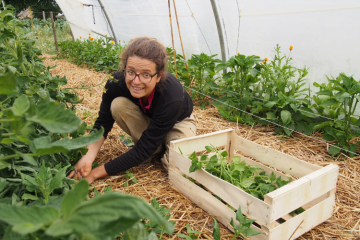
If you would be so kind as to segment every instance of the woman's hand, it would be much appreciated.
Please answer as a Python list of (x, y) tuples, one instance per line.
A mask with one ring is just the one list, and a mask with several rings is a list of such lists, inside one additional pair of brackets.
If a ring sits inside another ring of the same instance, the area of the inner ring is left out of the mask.
[(91, 158), (87, 157), (87, 155), (85, 155), (78, 161), (74, 167), (77, 171), (73, 171), (66, 177), (70, 178), (74, 178), (79, 180), (83, 177), (87, 177), (90, 173), (92, 169), (92, 164), (94, 160)]
[(88, 150), (88, 152), (78, 161), (74, 167), (77, 171), (73, 171), (66, 177), (70, 178), (74, 178), (79, 180), (83, 177), (88, 177), (92, 170), (92, 164), (94, 161), (100, 149), (104, 142), (105, 138), (102, 136), (99, 140), (87, 146)]
[(88, 182), (89, 184), (93, 183), (96, 179), (103, 177), (108, 176), (108, 175), (105, 169), (104, 165), (102, 165), (92, 170), (85, 178)]

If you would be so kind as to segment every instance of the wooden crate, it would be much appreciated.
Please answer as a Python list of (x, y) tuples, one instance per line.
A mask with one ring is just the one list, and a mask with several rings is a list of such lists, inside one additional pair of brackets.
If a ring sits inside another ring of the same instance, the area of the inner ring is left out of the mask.
[[(210, 214), (227, 227), (232, 230), (230, 223), (232, 217), (235, 221), (236, 213), (225, 204), (213, 196), (216, 195), (229, 205), (236, 209), (241, 206), (243, 213), (249, 218), (256, 219), (257, 226), (253, 225), (255, 229), (266, 233), (254, 236), (250, 239), (268, 240), (295, 239), (332, 216), (335, 203), (335, 194), (338, 172), (338, 166), (331, 164), (325, 167), (315, 165), (250, 141), (236, 135), (234, 130), (229, 129), (203, 135), (170, 142), (170, 157), (169, 178), (172, 185), (200, 207)], [(239, 152), (261, 162), (257, 162), (243, 156), (240, 158), (248, 164), (261, 166), (269, 174), (273, 171), (277, 176), (288, 177), (279, 171), (274, 171), (263, 164), (269, 165), (298, 178), (286, 185), (266, 195), (263, 201), (253, 196), (225, 181), (216, 177), (201, 169), (189, 174), (191, 160), (181, 155), (179, 149), (185, 156), (189, 156), (193, 151), (199, 152), (205, 150), (205, 146), (211, 144), (217, 147), (225, 146), (230, 159), (234, 156), (241, 156)], [(288, 214), (302, 206), (306, 211), (294, 216)], [(208, 190), (205, 190), (184, 177), (183, 174), (194, 179)], [(282, 219), (285, 223), (279, 224), (277, 219)]]

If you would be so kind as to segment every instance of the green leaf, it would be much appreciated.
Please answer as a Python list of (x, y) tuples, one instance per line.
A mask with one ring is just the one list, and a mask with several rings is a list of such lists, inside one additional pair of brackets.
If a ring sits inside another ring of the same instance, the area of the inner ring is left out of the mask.
[(95, 234), (106, 227), (106, 226), (116, 228), (116, 232), (122, 232), (129, 228), (134, 224), (141, 219), (148, 219), (157, 223), (163, 227), (165, 231), (173, 232), (174, 226), (166, 221), (162, 216), (145, 201), (135, 196), (119, 193), (111, 192), (93, 198), (76, 206), (72, 211), (72, 214), (68, 218), (55, 222), (46, 230), (46, 234), (54, 237), (72, 233), (73, 232)]
[(210, 146), (205, 146), (205, 148), (207, 152), (210, 152), (214, 149)]
[(322, 136), (324, 140), (329, 141), (333, 141), (336, 139), (331, 135), (326, 133), (325, 132)]
[(255, 180), (250, 178), (245, 178), (240, 182), (242, 183), (240, 183), (242, 187), (247, 188), (249, 188), (254, 182), (255, 184)]
[(15, 100), (13, 105), (12, 108), (13, 111), (16, 116), (21, 116), (28, 110), (30, 106), (30, 102), (27, 96), (25, 95), (21, 95), (20, 97)]
[(316, 92), (317, 95), (322, 95), (333, 96), (333, 92), (330, 90), (326, 90), (322, 91)]
[(36, 149), (36, 155), (45, 155), (52, 154), (60, 152), (67, 152), (71, 150), (81, 148), (95, 142), (103, 136), (103, 129), (100, 130), (92, 133), (90, 136), (80, 137), (74, 139), (70, 139), (67, 137), (57, 141), (53, 142), (51, 142), (51, 138), (49, 137), (42, 137), (38, 138), (33, 141), (34, 148)]
[(357, 83), (353, 85), (350, 90), (353, 94), (357, 94), (360, 93), (360, 83)]
[(15, 77), (12, 73), (7, 73), (9, 74), (0, 74), (0, 94), (6, 94), (4, 95), (16, 93), (16, 91), (17, 81)]
[(275, 104), (276, 106), (276, 102), (275, 101), (271, 101), (269, 102), (265, 104), (264, 103), (264, 107), (268, 108), (272, 108)]
[(332, 156), (334, 156), (340, 152), (341, 150), (338, 146), (334, 145), (332, 145), (329, 149), (329, 154)]
[(276, 120), (277, 118), (275, 113), (273, 112), (268, 112), (266, 113), (267, 117), (265, 118), (272, 120)]
[(213, 236), (215, 240), (221, 240), (221, 238), (219, 226), (215, 218), (212, 217), (212, 218), (214, 222), (214, 227), (212, 235)]
[(338, 103), (338, 101), (336, 99), (332, 98), (325, 101), (325, 102), (320, 105), (321, 106), (328, 106), (333, 105)]
[(55, 102), (45, 102), (45, 101), (38, 105), (37, 106), (36, 111), (36, 115), (28, 118), (28, 120), (38, 123), (49, 131), (53, 133), (69, 133), (77, 130), (79, 125), (81, 124), (81, 120), (69, 109), (64, 109), (64, 104), (56, 106)]
[(352, 95), (346, 92), (345, 92), (343, 93), (339, 96), (339, 100), (342, 101), (346, 98), (352, 97), (350, 96)]
[(54, 222), (55, 220), (59, 219), (60, 215), (59, 211), (53, 207), (45, 206), (38, 206), (28, 207), (11, 205), (1, 204), (0, 202), (0, 220), (7, 223), (12, 226), (14, 226), (12, 230), (18, 233), (22, 234), (26, 234), (34, 232), (45, 226), (50, 223)]
[(330, 121), (326, 121), (324, 122), (323, 122), (314, 126), (314, 131), (319, 130), (317, 129), (322, 129), (326, 127), (332, 126), (333, 123)]
[(23, 201), (24, 200), (26, 199), (35, 200), (33, 201), (40, 199), (36, 196), (28, 193), (24, 193), (22, 196)]
[(290, 112), (286, 110), (282, 110), (281, 113), (281, 118), (284, 125), (286, 125), (290, 123), (291, 121), (291, 114)]
[(66, 173), (66, 169), (71, 165), (69, 165), (65, 167), (60, 169), (51, 180), (50, 183), (48, 190), (51, 191), (55, 189), (60, 188), (63, 186), (63, 178), (64, 180)]

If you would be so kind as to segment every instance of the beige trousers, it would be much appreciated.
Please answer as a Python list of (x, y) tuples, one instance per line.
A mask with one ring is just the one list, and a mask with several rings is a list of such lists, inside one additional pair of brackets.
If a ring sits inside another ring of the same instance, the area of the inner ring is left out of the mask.
[[(111, 106), (111, 112), (113, 117), (116, 122), (120, 127), (124, 131), (133, 138), (134, 144), (139, 140), (142, 134), (146, 129), (150, 122), (150, 118), (141, 112), (138, 106), (128, 99), (124, 97), (117, 97), (112, 101)], [(176, 123), (173, 128), (168, 134), (165, 139), (164, 143), (166, 148), (164, 156), (161, 159), (164, 168), (168, 170), (169, 162), (169, 153), (170, 141), (194, 136), (196, 135), (196, 129), (195, 120), (193, 114), (188, 118), (186, 118), (180, 122)], [(160, 146), (156, 152), (161, 152), (161, 146)]]

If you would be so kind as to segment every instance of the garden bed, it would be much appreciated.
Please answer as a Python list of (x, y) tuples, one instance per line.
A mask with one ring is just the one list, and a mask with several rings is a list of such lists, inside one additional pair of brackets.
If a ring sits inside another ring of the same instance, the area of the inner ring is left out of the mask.
[[(359, 157), (347, 158), (343, 161), (333, 161), (327, 153), (326, 144), (315, 140), (322, 139), (320, 134), (314, 133), (311, 138), (294, 133), (294, 138), (279, 136), (274, 134), (274, 127), (268, 126), (246, 126), (225, 120), (220, 117), (216, 108), (210, 106), (202, 111), (195, 102), (194, 112), (197, 126), (197, 135), (205, 134), (224, 129), (235, 128), (236, 134), (254, 142), (285, 153), (307, 162), (313, 163), (323, 167), (331, 163), (339, 165), (340, 171), (335, 202), (334, 215), (327, 221), (303, 235), (298, 239), (327, 239), (331, 238), (342, 239), (359, 239), (352, 234), (360, 235), (359, 215), (360, 201), (360, 168)], [(188, 223), (192, 229), (201, 231), (200, 239), (210, 239), (213, 225), (211, 216), (174, 189), (167, 182), (167, 175), (160, 166), (151, 165), (147, 167), (135, 167), (130, 170), (138, 179), (138, 183), (124, 188), (123, 183), (127, 180), (124, 174), (96, 181), (93, 185), (100, 191), (111, 184), (113, 190), (129, 193), (139, 196), (150, 202), (153, 195), (166, 208), (172, 207), (171, 220), (176, 222), (176, 228), (175, 233), (186, 232), (185, 224)], [(73, 87), (83, 83), (92, 86), (99, 83), (110, 75), (81, 68), (64, 60), (53, 60), (48, 55), (45, 61), (46, 66), (53, 65), (59, 65), (54, 69), (50, 70), (54, 75), (67, 76), (68, 80), (66, 87)], [(81, 117), (89, 116), (85, 119), (89, 124), (93, 122), (91, 118), (97, 117), (98, 109), (101, 99), (103, 87), (99, 86), (91, 90), (77, 90), (80, 96), (86, 99), (76, 107), (80, 110), (76, 113)], [(119, 135), (123, 133), (119, 127), (115, 125), (96, 160), (100, 165), (127, 151), (128, 147), (120, 141)], [(222, 239), (231, 239), (232, 235), (228, 229), (220, 225)], [(167, 236), (166, 239), (176, 239), (176, 236)], [(92, 90), (92, 96), (89, 95)]]

